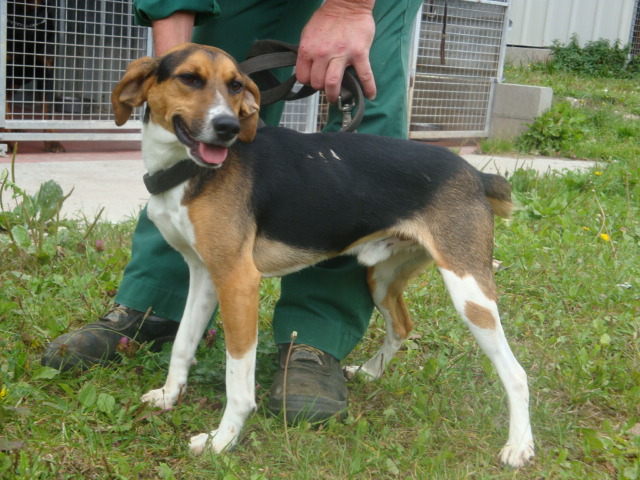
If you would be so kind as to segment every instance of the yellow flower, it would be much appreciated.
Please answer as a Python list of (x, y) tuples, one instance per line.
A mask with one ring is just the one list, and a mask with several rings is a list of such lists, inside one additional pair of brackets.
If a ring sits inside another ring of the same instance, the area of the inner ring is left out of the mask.
[(588, 227), (584, 226), (582, 227), (584, 231), (590, 231), (590, 228)]
[(602, 233), (598, 236), (604, 241), (610, 241), (610, 239), (609, 235), (605, 233)]
[(3, 399), (7, 394), (7, 390), (4, 386), (1, 390), (0, 388), (0, 399)]
[(598, 176), (602, 175), (602, 172), (600, 171), (595, 171), (594, 174)]

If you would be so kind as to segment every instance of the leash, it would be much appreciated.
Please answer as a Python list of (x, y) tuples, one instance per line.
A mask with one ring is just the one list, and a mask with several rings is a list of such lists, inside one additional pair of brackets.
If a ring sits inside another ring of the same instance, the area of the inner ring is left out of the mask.
[[(296, 81), (295, 75), (290, 76), (286, 81), (280, 82), (270, 70), (278, 68), (295, 66), (297, 58), (298, 46), (275, 40), (260, 40), (255, 42), (247, 56), (247, 60), (239, 64), (242, 71), (251, 76), (261, 87), (261, 105), (269, 105), (280, 100), (291, 101), (307, 97), (314, 94), (317, 90), (305, 85), (296, 92), (292, 91)], [(364, 97), (360, 84), (354, 75), (348, 69), (343, 76), (342, 87), (338, 102), (338, 108), (343, 112), (343, 122), (340, 132), (355, 132), (364, 115)]]

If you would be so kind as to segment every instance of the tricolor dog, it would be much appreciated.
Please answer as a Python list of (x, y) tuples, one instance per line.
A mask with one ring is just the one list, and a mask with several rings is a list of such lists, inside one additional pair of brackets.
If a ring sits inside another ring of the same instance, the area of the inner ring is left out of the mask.
[(387, 326), (383, 347), (359, 371), (378, 379), (413, 326), (403, 299), (403, 289), (411, 277), (432, 262), (439, 269), (455, 307), (495, 367), (508, 395), (510, 426), (507, 442), (500, 454), (501, 462), (519, 468), (534, 455), (526, 374), (513, 355), (501, 327), (492, 268), (493, 215), (508, 216), (512, 207), (509, 183), (500, 176), (481, 173), (449, 150), (404, 140), (361, 134), (339, 133), (301, 134), (287, 129), (268, 127), (258, 129), (259, 89), (221, 49), (185, 43), (159, 58), (143, 58), (131, 63), (112, 95), (117, 125), (124, 125), (134, 108), (147, 102), (142, 144), (143, 157), (150, 179), (160, 179), (148, 203), (148, 214), (171, 245), (183, 254), (191, 272), (188, 299), (173, 348), (166, 384), (142, 396), (144, 401), (164, 409), (174, 406), (186, 386), (189, 367), (213, 310), (218, 303), (226, 339), (226, 406), (218, 429), (191, 438), (191, 450), (221, 452), (236, 444), (247, 416), (256, 409), (254, 386), (260, 278), (264, 276), (282, 276), (339, 255), (353, 255), (368, 268), (368, 282), (372, 297)]

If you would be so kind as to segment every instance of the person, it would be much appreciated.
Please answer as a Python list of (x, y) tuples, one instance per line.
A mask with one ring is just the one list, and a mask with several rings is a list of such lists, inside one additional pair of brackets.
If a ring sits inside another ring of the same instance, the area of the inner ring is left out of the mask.
[[(220, 47), (239, 61), (243, 60), (256, 39), (273, 39), (300, 45), (295, 72), (298, 80), (326, 93), (329, 102), (336, 103), (344, 70), (353, 66), (366, 95), (365, 114), (358, 131), (367, 133), (404, 138), (408, 136), (407, 105), (408, 55), (414, 23), (421, 0), (317, 0), (301, 2), (292, 0), (253, 0), (238, 2), (223, 0), (135, 0), (134, 9), (138, 23), (152, 27), (155, 55), (161, 55), (175, 45), (188, 41)], [(340, 363), (363, 337), (374, 307), (366, 284), (366, 270), (351, 257), (339, 257), (281, 278), (281, 295), (273, 313), (273, 332), (280, 351), (279, 369), (275, 376), (267, 408), (277, 414), (283, 407), (284, 364), (288, 353), (292, 331), (299, 333), (291, 350), (287, 372), (286, 403), (287, 421), (303, 419), (318, 421), (346, 413), (348, 394)], [(85, 368), (117, 359), (116, 347), (123, 337), (135, 338), (139, 342), (153, 342), (154, 349), (174, 338), (186, 299), (188, 284), (188, 270), (180, 254), (168, 246), (143, 209), (132, 240), (132, 257), (125, 269), (114, 308), (98, 321), (54, 339), (45, 350), (41, 363), (63, 370), (73, 367)], [(278, 125), (283, 108), (280, 103), (261, 108), (261, 116), (266, 124)], [(335, 108), (330, 108), (326, 131), (339, 130), (343, 115)]]

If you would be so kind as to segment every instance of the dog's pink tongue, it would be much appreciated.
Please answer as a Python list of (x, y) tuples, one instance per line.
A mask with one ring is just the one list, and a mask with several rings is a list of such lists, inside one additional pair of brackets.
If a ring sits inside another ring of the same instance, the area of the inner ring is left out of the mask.
[(222, 164), (225, 160), (228, 152), (227, 148), (219, 146), (207, 144), (199, 141), (198, 148), (198, 152), (201, 159), (207, 163), (212, 164)]

